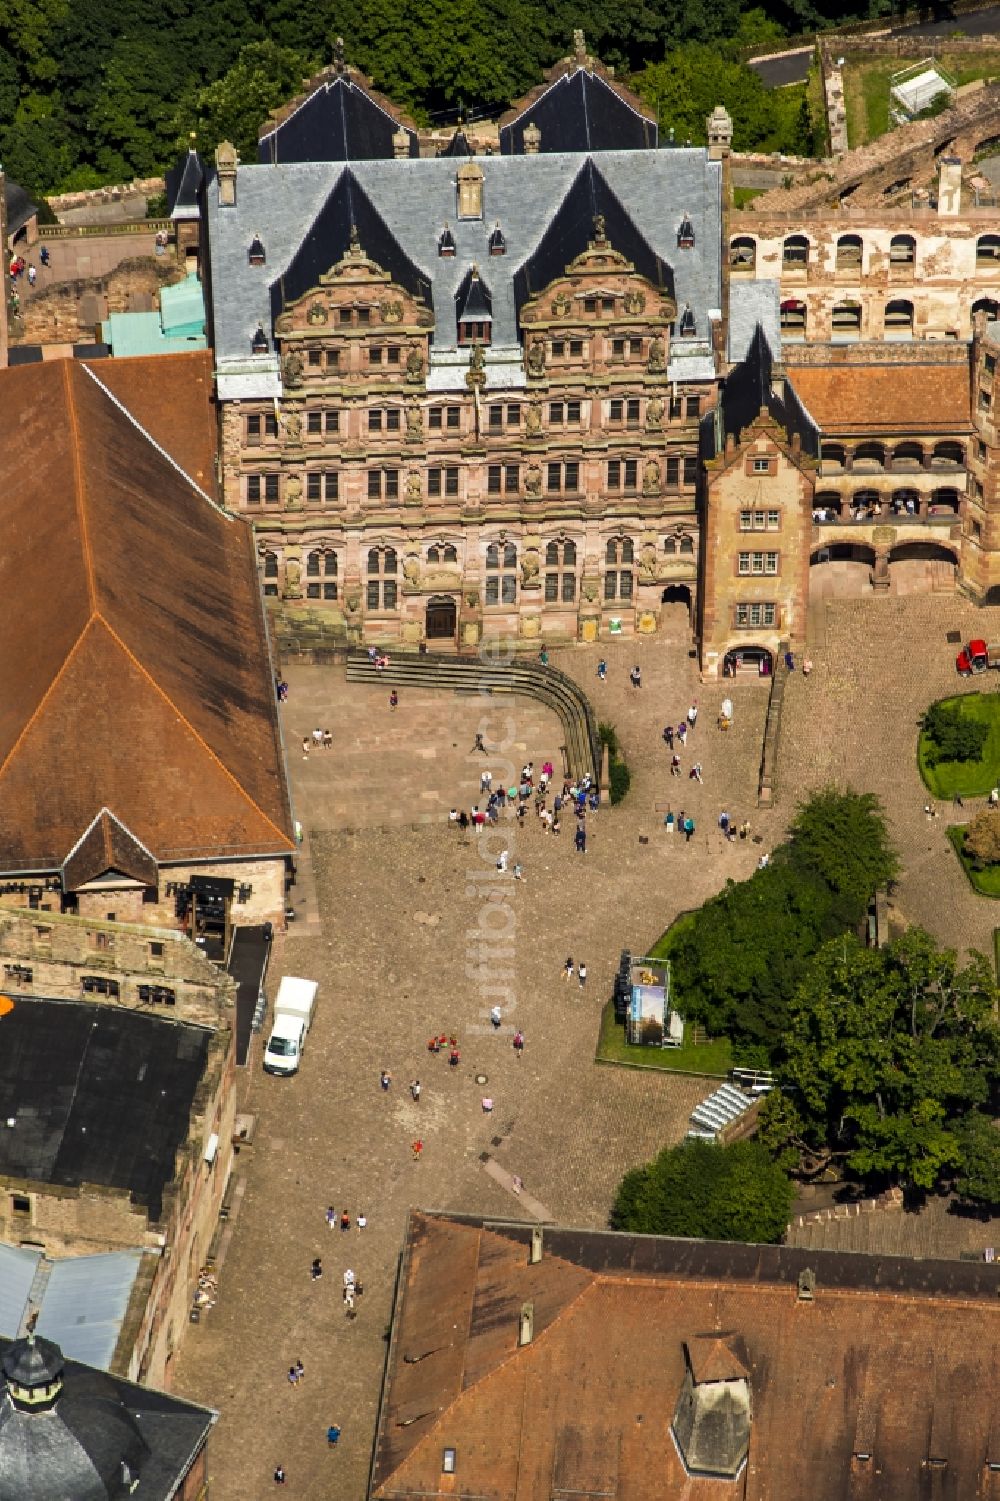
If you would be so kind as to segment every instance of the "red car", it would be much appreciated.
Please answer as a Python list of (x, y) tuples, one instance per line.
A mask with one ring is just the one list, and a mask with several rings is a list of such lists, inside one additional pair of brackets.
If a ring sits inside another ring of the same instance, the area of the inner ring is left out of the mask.
[(966, 677), (994, 668), (1000, 667), (1000, 646), (995, 646), (977, 638), (970, 641), (956, 657), (956, 667), (959, 675)]

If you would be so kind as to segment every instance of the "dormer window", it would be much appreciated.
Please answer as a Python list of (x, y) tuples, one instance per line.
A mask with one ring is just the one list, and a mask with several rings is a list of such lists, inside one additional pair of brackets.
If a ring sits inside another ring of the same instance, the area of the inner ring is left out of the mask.
[(266, 263), (266, 255), (263, 243), (258, 235), (254, 235), (248, 250), (248, 263), (252, 266), (264, 266)]
[(696, 337), (696, 325), (694, 315), (689, 305), (686, 303), (682, 312), (679, 325), (679, 335), (683, 338)]
[(438, 245), (438, 251), (439, 257), (446, 258), (453, 258), (456, 253), (456, 245), (453, 233), (447, 223), (439, 236)]
[(506, 241), (498, 220), (489, 238), (488, 247), (488, 252), (490, 256), (500, 256), (506, 254)]
[(251, 353), (255, 355), (260, 355), (268, 353), (269, 349), (269, 342), (264, 330), (262, 324), (258, 324), (257, 329), (253, 336), (251, 343)]
[(688, 216), (685, 213), (677, 232), (677, 244), (679, 248), (687, 249), (695, 247), (695, 235), (693, 226)]
[(492, 336), (492, 302), (490, 292), (479, 276), (478, 268), (474, 264), (465, 275), (456, 295), (456, 308), (459, 345), (490, 345)]

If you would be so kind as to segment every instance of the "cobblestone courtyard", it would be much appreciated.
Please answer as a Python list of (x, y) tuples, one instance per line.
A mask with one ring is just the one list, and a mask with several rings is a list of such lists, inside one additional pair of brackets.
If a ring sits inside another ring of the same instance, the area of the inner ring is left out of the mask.
[[(410, 1205), (519, 1217), (529, 1205), (508, 1189), (514, 1173), (541, 1211), (567, 1223), (601, 1225), (620, 1173), (683, 1133), (692, 1106), (711, 1088), (705, 1081), (594, 1066), (598, 1020), (622, 946), (642, 949), (680, 912), (749, 870), (781, 833), (799, 795), (834, 778), (880, 793), (902, 854), (901, 907), (943, 939), (961, 936), (988, 948), (994, 909), (972, 893), (945, 845), (945, 817), (929, 823), (913, 756), (916, 720), (928, 700), (957, 686), (947, 629), (987, 633), (991, 615), (946, 598), (832, 602), (810, 679), (793, 678), (787, 697), (776, 809), (761, 816), (754, 800), (766, 695), (757, 683), (698, 685), (681, 614), (658, 639), (607, 644), (608, 682), (595, 681), (596, 651), (576, 648), (552, 656), (590, 692), (600, 718), (614, 722), (634, 776), (626, 804), (596, 814), (584, 858), (574, 853), (571, 828), (555, 839), (536, 824), (477, 839), (447, 827), (447, 807), (476, 802), (483, 757), (468, 754), (476, 730), (507, 737), (512, 760), (558, 758), (558, 725), (535, 705), (402, 691), (393, 715), (382, 685), (346, 686), (341, 670), (288, 667), (291, 695), (283, 713), (298, 815), (308, 830), (297, 918), (271, 972), (305, 973), (321, 981), (317, 1015), (300, 1076), (284, 1082), (252, 1072), (247, 1104), (259, 1116), (257, 1144), (237, 1162), (248, 1186), (220, 1280), (219, 1304), (183, 1345), (175, 1386), (222, 1409), (210, 1449), (213, 1501), (244, 1501), (271, 1493), (274, 1464), (286, 1466), (290, 1497), (364, 1496), (398, 1252)], [(676, 780), (659, 732), (682, 717), (694, 697), (701, 713)], [(725, 844), (715, 822), (723, 806), (736, 819), (748, 816), (764, 844)], [(699, 828), (690, 846), (661, 827), (667, 802), (692, 814)], [(425, 1049), (432, 1032), (456, 1033), (463, 1057), (457, 1070)], [(345, 1319), (341, 1273), (350, 1265), (365, 1287), (355, 1322)], [(493, 982), (512, 986), (503, 1029), (495, 1035), (488, 1022)], [(495, 857), (502, 844), (525, 866), (525, 882), (496, 879)], [(301, 740), (316, 725), (332, 729), (335, 747), (301, 758)], [(561, 979), (566, 955), (589, 966), (586, 989)], [(351, 1232), (327, 1231), (323, 1212), (329, 1203), (352, 1216)], [(735, 701), (735, 724), (727, 735), (715, 726), (726, 693)], [(339, 1448), (328, 1453), (324, 1430), (334, 1420), (344, 1428)], [(285, 1372), (301, 1357), (306, 1379), (293, 1390)], [(515, 1025), (528, 1044), (519, 1063), (510, 1044)], [(643, 665), (643, 688), (627, 683), (633, 661)], [(322, 1255), (325, 1276), (312, 1283), (308, 1264)], [(696, 758), (705, 770), (701, 786), (685, 775)], [(406, 1088), (415, 1075), (424, 1086), (417, 1106)], [(387, 1095), (378, 1086), (382, 1066), (394, 1075)], [(412, 1161), (410, 1142), (424, 1141), (422, 1161)], [(369, 1219), (363, 1233), (352, 1226), (359, 1210)]]

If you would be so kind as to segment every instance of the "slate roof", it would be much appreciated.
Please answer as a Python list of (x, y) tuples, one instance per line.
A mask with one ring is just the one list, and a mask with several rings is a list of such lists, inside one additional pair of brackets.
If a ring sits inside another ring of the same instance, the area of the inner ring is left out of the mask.
[(4, 191), (7, 234), (9, 238), (27, 223), (37, 211), (37, 206), (31, 199), (26, 189), (11, 179), (4, 178)]
[(716, 408), (703, 419), (701, 430), (703, 455), (709, 459), (724, 450), (726, 437), (731, 434), (738, 440), (742, 432), (751, 426), (763, 409), (780, 426), (789, 438), (798, 433), (803, 453), (816, 457), (819, 452), (819, 431), (788, 381), (775, 381), (773, 374), (773, 355), (763, 329), (758, 325), (744, 359), (731, 371), (722, 384)]
[(637, 99), (608, 80), (600, 71), (585, 67), (572, 67), (536, 90), (502, 119), (499, 132), (501, 154), (522, 154), (524, 130), (531, 123), (540, 130), (539, 153), (592, 152), (655, 149), (657, 145), (657, 124)]
[[(0, 1501), (113, 1501), (130, 1490), (130, 1482), (123, 1483), (122, 1460), (126, 1460), (143, 1501), (170, 1501), (207, 1438), (218, 1414), (197, 1405), (110, 1375), (68, 1358), (63, 1364), (62, 1389), (50, 1412), (26, 1412), (14, 1406), (4, 1384), (0, 1384)], [(25, 1342), (0, 1339), (0, 1360)]]
[(165, 174), (168, 217), (174, 220), (196, 219), (200, 216), (199, 198), (200, 190), (205, 177), (204, 167), (196, 148), (190, 147)]
[(968, 363), (936, 363), (929, 361), (901, 366), (890, 364), (836, 364), (799, 367), (788, 371), (792, 386), (825, 435), (906, 433), (971, 431), (971, 375)]
[[(640, 1501), (654, 1494), (712, 1501), (840, 1501), (848, 1495), (883, 1501), (916, 1496), (952, 1501), (983, 1495), (994, 1478), (986, 1465), (1000, 1462), (1000, 1426), (995, 1417), (995, 1376), (1000, 1360), (1000, 1267), (677, 1240), (545, 1227), (542, 1261), (529, 1265), (530, 1227), (413, 1212), (409, 1225), (370, 1494), (401, 1501), (441, 1492), (442, 1452), (456, 1449), (455, 1494), (519, 1501), (577, 1493)], [(669, 1429), (687, 1369), (685, 1346), (709, 1340), (708, 1379), (749, 1376), (751, 1416), (749, 1457), (740, 1486), (707, 1477), (690, 1482)], [(796, 1279), (807, 1266), (816, 1272), (815, 1299), (800, 1302)], [(521, 1309), (533, 1304), (533, 1338), (517, 1346)], [(720, 1346), (735, 1353), (724, 1365)]]
[(0, 1175), (73, 1188), (88, 1182), (125, 1191), (157, 1221), (161, 1213), (163, 1191), (174, 1177), (176, 1152), (186, 1139), (195, 1092), (204, 1074), (211, 1036), (210, 1030), (104, 1004), (20, 997), (0, 1021), (0, 1091), (4, 1121), (16, 1121), (0, 1130)]
[(0, 871), (56, 871), (101, 810), (107, 809), (157, 861), (291, 853), (294, 843), (253, 540), (249, 526), (215, 506), (122, 407), (89, 367), (68, 360), (0, 372), (0, 511), (5, 539), (0, 564), (0, 655), (5, 665), (5, 690), (0, 702)]
[[(362, 250), (386, 269), (396, 268), (404, 285), (423, 288), (437, 318), (430, 362), (446, 361), (457, 346), (453, 296), (471, 264), (487, 262), (489, 236), (500, 219), (508, 253), (489, 262), (494, 342), (487, 356), (488, 386), (491, 363), (522, 360), (517, 324), (518, 288), (535, 287), (549, 270), (557, 271), (593, 237), (595, 212), (604, 212), (611, 245), (640, 258), (644, 271), (671, 273), (678, 305), (690, 304), (698, 333), (696, 339), (672, 342), (670, 358), (698, 364), (698, 378), (712, 378), (709, 312), (720, 308), (720, 163), (709, 161), (704, 148), (653, 152), (605, 152), (598, 156), (549, 154), (475, 158), (485, 177), (483, 220), (458, 219), (454, 162), (445, 158), (238, 168), (236, 206), (220, 209), (215, 188), (208, 190), (208, 234), (216, 358), (221, 397), (278, 395), (276, 354), (250, 357), (251, 341), (259, 322), (269, 329), (275, 309), (301, 292), (345, 253), (353, 212)], [(695, 249), (678, 251), (675, 235), (684, 213), (690, 216), (698, 238)], [(248, 266), (247, 248), (258, 231), (267, 247), (267, 266)], [(455, 257), (438, 256), (438, 240), (447, 222), (456, 241)]]
[(144, 1256), (156, 1259), (157, 1252), (144, 1252), (141, 1248), (58, 1259), (47, 1258), (42, 1252), (0, 1244), (0, 1331), (12, 1337), (23, 1332), (29, 1316), (37, 1315), (36, 1333), (59, 1344), (64, 1354), (102, 1369), (110, 1369), (134, 1287)]
[(359, 161), (394, 158), (392, 136), (401, 128), (407, 131), (410, 157), (420, 155), (417, 134), (374, 97), (370, 91), (348, 73), (329, 75), (282, 116), (279, 122), (262, 130), (258, 144), (258, 159), (262, 164)]

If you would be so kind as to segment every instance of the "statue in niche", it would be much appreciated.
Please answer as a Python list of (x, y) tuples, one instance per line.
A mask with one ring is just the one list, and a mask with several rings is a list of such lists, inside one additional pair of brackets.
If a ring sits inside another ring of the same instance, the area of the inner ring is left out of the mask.
[(647, 402), (646, 417), (646, 429), (659, 430), (662, 426), (664, 411), (664, 403), (658, 396), (654, 396)]
[(295, 410), (288, 412), (284, 423), (286, 436), (290, 442), (296, 443), (300, 440), (302, 431), (302, 420), (300, 414)]
[(302, 480), (293, 474), (286, 482), (285, 489), (285, 509), (296, 509), (300, 507), (302, 499)]
[(291, 351), (285, 355), (282, 361), (282, 372), (283, 380), (286, 385), (295, 386), (301, 382), (303, 373), (303, 361), (301, 355), (296, 351)]
[(418, 405), (408, 407), (406, 414), (406, 439), (413, 441), (417, 441), (423, 438), (423, 429), (422, 414)]
[(594, 237), (595, 243), (602, 244), (606, 242), (606, 223), (604, 214), (597, 214), (593, 219)]
[(630, 315), (636, 315), (644, 311), (646, 303), (645, 294), (639, 290), (630, 290), (625, 295), (623, 302), (624, 311)]
[(471, 390), (485, 385), (486, 377), (486, 363), (484, 347), (478, 342), (473, 345), (468, 370), (466, 376), (466, 384)]
[(403, 574), (405, 582), (413, 588), (418, 588), (420, 583), (421, 564), (419, 554), (411, 553), (405, 557), (403, 565)]
[(650, 342), (647, 367), (650, 373), (662, 373), (665, 368), (665, 346), (662, 339), (655, 337)]
[(406, 502), (411, 504), (420, 502), (422, 498), (422, 491), (421, 478), (418, 471), (411, 470), (408, 475), (406, 483), (405, 496)]
[(561, 318), (567, 316), (571, 310), (572, 306), (572, 301), (569, 295), (566, 291), (560, 291), (554, 298), (551, 305), (553, 316)]
[(525, 481), (525, 493), (530, 497), (536, 498), (540, 496), (542, 491), (542, 472), (539, 466), (531, 465), (527, 471)]
[(417, 348), (411, 348), (407, 354), (406, 365), (406, 374), (408, 379), (412, 381), (419, 381), (423, 378), (424, 364), (423, 356)]
[(653, 582), (657, 579), (658, 567), (658, 558), (656, 548), (652, 543), (647, 543), (642, 547), (639, 557), (639, 578), (641, 582)]
[(541, 340), (535, 340), (530, 345), (527, 354), (526, 363), (528, 375), (537, 378), (544, 376), (545, 370), (545, 346)]
[(521, 583), (523, 588), (536, 587), (540, 581), (540, 552), (534, 548), (529, 548), (522, 553), (521, 564)]
[(286, 556), (284, 575), (284, 598), (289, 599), (297, 599), (301, 597), (301, 562), (298, 556), (294, 553)]
[(326, 323), (328, 319), (328, 312), (326, 306), (323, 302), (316, 300), (311, 303), (308, 309), (307, 315), (307, 319), (310, 324), (316, 326), (322, 325)]
[(653, 459), (649, 459), (644, 466), (643, 477), (643, 494), (659, 494), (660, 486), (660, 469), (658, 463)]
[(383, 322), (389, 324), (394, 324), (402, 321), (404, 311), (402, 302), (396, 299), (389, 299), (381, 302), (379, 308), (380, 317)]
[(525, 428), (526, 436), (530, 438), (542, 436), (542, 411), (540, 402), (534, 401), (527, 406)]

